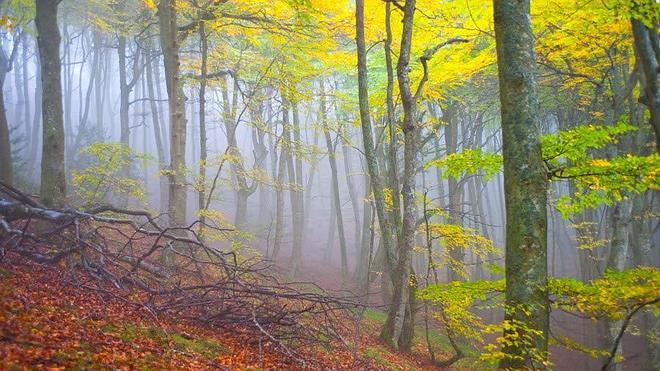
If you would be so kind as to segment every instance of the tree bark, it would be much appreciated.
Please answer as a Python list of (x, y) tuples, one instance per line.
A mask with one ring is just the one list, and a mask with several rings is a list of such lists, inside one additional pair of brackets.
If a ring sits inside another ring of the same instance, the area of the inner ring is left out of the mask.
[(417, 211), (415, 201), (415, 178), (417, 167), (417, 145), (418, 129), (416, 123), (416, 99), (411, 90), (409, 74), (409, 66), (411, 50), (413, 23), (416, 0), (407, 0), (404, 6), (403, 27), (401, 42), (397, 64), (397, 76), (404, 114), (402, 128), (404, 139), (404, 169), (401, 193), (403, 197), (402, 232), (399, 239), (398, 256), (393, 282), (394, 290), (392, 300), (385, 325), (381, 333), (381, 337), (397, 350), (409, 351), (412, 345), (414, 314), (414, 275), (412, 271), (412, 253), (415, 243)]
[(293, 120), (293, 145), (295, 156), (295, 162), (290, 152), (288, 160), (289, 172), (289, 179), (294, 178), (289, 182), (296, 183), (291, 189), (291, 193), (293, 220), (293, 240), (292, 253), (290, 261), (291, 276), (295, 277), (302, 265), (302, 253), (304, 210), (302, 162), (301, 154), (300, 122), (296, 103), (291, 104)]
[(381, 239), (385, 253), (386, 270), (390, 272), (394, 259), (394, 244), (392, 227), (389, 218), (386, 214), (384, 196), (384, 184), (380, 175), (380, 171), (375, 149), (369, 108), (368, 81), (367, 60), (364, 27), (364, 0), (356, 0), (356, 37), (358, 68), (358, 90), (360, 118), (362, 133), (365, 156), (373, 193), (375, 206), (381, 233)]
[(126, 59), (126, 37), (122, 35), (117, 38), (118, 42), (117, 47), (119, 76), (120, 96), (120, 142), (126, 146), (129, 146), (129, 138), (130, 134), (129, 121), (129, 96), (130, 92), (128, 89)]
[(0, 181), (4, 182), (10, 185), (13, 185), (13, 168), (11, 148), (11, 143), (9, 131), (9, 126), (7, 118), (4, 100), (4, 90), (3, 88), (6, 75), (9, 70), (9, 60), (0, 44)]
[[(660, 84), (658, 71), (660, 67), (658, 60), (660, 57), (657, 50), (658, 46), (658, 39), (656, 29), (651, 29), (644, 24), (641, 20), (632, 18), (632, 26), (636, 58), (641, 67), (643, 79), (642, 90), (644, 95), (639, 98), (648, 108), (650, 113), (649, 123), (655, 135), (656, 151), (660, 152)], [(649, 0), (650, 7), (654, 6), (652, 0)]]
[(151, 114), (151, 119), (153, 127), (153, 131), (156, 147), (158, 162), (158, 166), (159, 172), (158, 176), (159, 180), (159, 189), (160, 199), (159, 206), (161, 211), (167, 211), (168, 191), (167, 177), (161, 174), (162, 171), (166, 170), (167, 162), (165, 147), (163, 140), (161, 125), (165, 124), (160, 122), (159, 107), (156, 101), (156, 97), (154, 91), (154, 86), (153, 67), (150, 55), (152, 50), (148, 48), (145, 51), (146, 74), (147, 84), (147, 91)]
[(392, 225), (394, 225), (397, 238), (402, 234), (402, 227), (400, 192), (399, 171), (398, 167), (397, 142), (398, 136), (396, 130), (397, 125), (395, 115), (395, 108), (393, 95), (394, 81), (394, 74), (391, 53), (392, 38), (391, 21), (391, 3), (387, 0), (385, 10), (385, 22), (386, 36), (384, 46), (387, 77), (386, 97), (387, 115), (387, 125), (389, 133), (389, 143), (387, 156), (388, 160), (388, 175), (389, 185), (392, 196), (392, 206), (391, 215)]
[(60, 36), (57, 21), (57, 10), (60, 0), (37, 0), (35, 22), (38, 34), (37, 39), (41, 69), (41, 81), (43, 90), (42, 105), (43, 140), (41, 170), (41, 195), (42, 203), (49, 207), (63, 207), (66, 201), (65, 152), (65, 145), (62, 98), (60, 55)]
[[(277, 175), (277, 180), (275, 185), (276, 197), (276, 215), (275, 222), (276, 226), (273, 251), (272, 254), (272, 260), (276, 260), (281, 248), (281, 242), (284, 230), (284, 196), (283, 192), (284, 186), (284, 180), (286, 176), (285, 170), (286, 162), (286, 155), (287, 157), (285, 146), (280, 138), (280, 152), (278, 160)], [(283, 127), (282, 137), (284, 137), (284, 133), (285, 127)], [(289, 115), (285, 110), (283, 114)]]
[(170, 120), (170, 147), (169, 202), (168, 209), (171, 225), (184, 225), (186, 218), (185, 153), (186, 141), (185, 99), (180, 78), (179, 48), (177, 41), (176, 0), (161, 0), (158, 5), (158, 12), (160, 28), (160, 41), (164, 59), (165, 75), (168, 97)]
[[(449, 223), (458, 226), (463, 226), (462, 209), (461, 205), (462, 183), (457, 179), (453, 177), (448, 177), (447, 182)], [(444, 127), (446, 148), (446, 155), (456, 154), (458, 148), (458, 116), (456, 115), (455, 108), (450, 104), (445, 113), (445, 118), (448, 124)], [(463, 246), (454, 246), (449, 252), (452, 262), (448, 268), (448, 281), (459, 281), (464, 280), (460, 267), (456, 267), (457, 264), (463, 265), (465, 257), (465, 250)]]
[(506, 278), (505, 301), (505, 320), (514, 326), (504, 331), (504, 337), (523, 336), (531, 341), (531, 348), (523, 345), (519, 340), (503, 347), (505, 356), (500, 362), (499, 368), (518, 369), (527, 367), (546, 368), (529, 357), (530, 352), (545, 358), (547, 352), (549, 325), (549, 309), (547, 275), (547, 177), (541, 155), (539, 135), (539, 109), (537, 83), (535, 79), (536, 67), (533, 50), (534, 40), (531, 25), (530, 0), (494, 0), (494, 14), (502, 122), (506, 217), (506, 241), (505, 272)]
[(338, 172), (337, 167), (335, 146), (333, 145), (326, 119), (326, 111), (325, 92), (323, 80), (320, 83), (321, 94), (320, 99), (320, 105), (321, 123), (323, 130), (328, 151), (328, 159), (331, 170), (332, 195), (334, 206), (334, 211), (336, 214), (336, 225), (339, 236), (342, 278), (345, 284), (348, 277), (348, 272), (347, 251), (342, 211), (339, 189)]
[(37, 167), (39, 164), (38, 158), (40, 124), (42, 119), (43, 91), (41, 72), (41, 66), (38, 48), (37, 49), (37, 61), (35, 64), (35, 89), (34, 93), (35, 109), (32, 122), (32, 136), (30, 139), (30, 153), (29, 157), (30, 161), (30, 167), (31, 171), (37, 172)]
[[(198, 211), (203, 212), (205, 207), (206, 197), (206, 171), (207, 149), (206, 114), (206, 88), (207, 82), (206, 78), (207, 72), (208, 46), (208, 41), (206, 31), (205, 22), (200, 20), (199, 27), (199, 31), (201, 58), (201, 63), (200, 70), (201, 78), (199, 84), (199, 117), (200, 147), (199, 178), (198, 205)], [(205, 218), (203, 214), (198, 217), (203, 224)]]

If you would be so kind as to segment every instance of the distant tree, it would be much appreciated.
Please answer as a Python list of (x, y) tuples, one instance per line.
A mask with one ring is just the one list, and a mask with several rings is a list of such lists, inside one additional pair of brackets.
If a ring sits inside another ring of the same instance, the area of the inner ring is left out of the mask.
[(13, 182), (13, 176), (11, 154), (11, 146), (8, 123), (5, 108), (3, 89), (5, 78), (11, 67), (11, 63), (3, 48), (0, 47), (0, 181), (10, 184)]

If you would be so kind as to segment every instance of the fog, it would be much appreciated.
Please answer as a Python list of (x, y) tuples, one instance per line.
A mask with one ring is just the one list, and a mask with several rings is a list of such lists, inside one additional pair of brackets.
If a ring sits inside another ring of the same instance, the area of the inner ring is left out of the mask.
[[(357, 72), (323, 71), (301, 79), (305, 83), (290, 83), (283, 66), (249, 69), (253, 58), (266, 58), (244, 48), (246, 55), (223, 64), (220, 51), (209, 56), (209, 74), (200, 78), (199, 65), (201, 56), (199, 36), (194, 34), (181, 43), (181, 84), (185, 97), (185, 170), (186, 224), (201, 218), (229, 230), (206, 238), (214, 247), (267, 258), (290, 280), (311, 280), (330, 290), (358, 292), (366, 279), (366, 302), (381, 310), (388, 301), (392, 290), (380, 282), (385, 277), (383, 248), (365, 154), (355, 83)], [(62, 2), (60, 7), (61, 67), (68, 207), (84, 208), (104, 203), (161, 214), (165, 224), (168, 216), (171, 127), (166, 75), (156, 27), (146, 25), (137, 33), (97, 27), (75, 8), (79, 2)], [(429, 272), (428, 248), (434, 251), (436, 271), (442, 283), (455, 280), (450, 260), (457, 259), (442, 235), (425, 235), (424, 224), (449, 224), (491, 241), (496, 251), (479, 252), (480, 245), (460, 250), (458, 257), (465, 270), (465, 280), (502, 278), (502, 271), (490, 266), (504, 266), (505, 226), (505, 185), (502, 171), (488, 178), (483, 169), (454, 178), (430, 162), (470, 149), (501, 154), (502, 136), (496, 80), (492, 79), (464, 100), (424, 99), (417, 107), (421, 128), (417, 133), (416, 205), (418, 230), (411, 266), (420, 279)], [(2, 31), (1, 46), (10, 69), (4, 80), (4, 101), (9, 127), (15, 186), (39, 197), (42, 150), (41, 76), (36, 37), (26, 30), (19, 32)], [(605, 272), (612, 231), (612, 207), (604, 205), (565, 218), (555, 208), (559, 196), (572, 196), (575, 191), (567, 181), (550, 182), (548, 217), (548, 270), (553, 277), (572, 277), (586, 282)], [(115, 165), (111, 178), (100, 183), (109, 189), (85, 200), (75, 189), (90, 180), (78, 176), (97, 162), (94, 156), (112, 158), (121, 154), (80, 152), (92, 145), (122, 142), (131, 149), (129, 166)], [(395, 154), (399, 181), (403, 180), (403, 137), (395, 127), (396, 138), (391, 139), (385, 108), (374, 102), (372, 120), (375, 149), (383, 179), (388, 179), (391, 140), (400, 147)], [(554, 312), (550, 320), (556, 331), (595, 347), (607, 338), (600, 323)], [(552, 355), (557, 369), (597, 369), (602, 362), (580, 353), (558, 350)], [(626, 334), (623, 343), (627, 369), (635, 369), (646, 361), (647, 351), (641, 338)], [(541, 109), (541, 133), (555, 133), (566, 123), (561, 108)], [(650, 234), (652, 267), (659, 263), (657, 218), (649, 218), (643, 226)], [(639, 198), (645, 210), (657, 209), (652, 190)], [(635, 248), (625, 256), (627, 267), (636, 266)], [(388, 211), (397, 205), (390, 189), (385, 194)], [(491, 321), (501, 320), (501, 311), (486, 311)], [(630, 237), (631, 244), (640, 244), (635, 224)], [(210, 48), (222, 41), (220, 36), (209, 36)], [(205, 94), (200, 97), (200, 82), (203, 78)], [(593, 244), (592, 249), (579, 249), (583, 244)], [(204, 178), (200, 180), (200, 166), (205, 170)], [(383, 78), (373, 77), (375, 87)], [(206, 160), (201, 160), (206, 145)]]

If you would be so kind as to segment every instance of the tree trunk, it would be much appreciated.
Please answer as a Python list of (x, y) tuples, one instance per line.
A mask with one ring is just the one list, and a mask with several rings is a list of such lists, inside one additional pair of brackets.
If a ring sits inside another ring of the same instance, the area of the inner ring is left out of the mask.
[(291, 276), (295, 277), (302, 264), (302, 246), (304, 230), (303, 229), (304, 214), (303, 193), (303, 178), (302, 169), (300, 123), (297, 106), (294, 102), (291, 107), (293, 116), (293, 137), (294, 141), (293, 145), (295, 156), (295, 168), (294, 165), (293, 157), (290, 153), (288, 159), (290, 179), (294, 178), (289, 182), (296, 183), (291, 189), (292, 208), (293, 218), (293, 240), (292, 253), (290, 261)]
[[(276, 215), (275, 222), (276, 226), (273, 251), (272, 254), (272, 260), (276, 260), (281, 248), (281, 242), (284, 230), (284, 196), (283, 192), (284, 186), (286, 159), (286, 150), (280, 138), (280, 147), (281, 147), (278, 161), (277, 176), (277, 180), (275, 185), (276, 195)], [(283, 113), (287, 114), (289, 113), (285, 112)], [(284, 138), (284, 133), (282, 135)]]
[[(354, 184), (351, 166), (351, 148), (345, 136), (341, 136), (342, 151), (344, 168), (346, 176), (346, 181), (354, 219), (354, 235), (353, 244), (356, 245), (359, 240), (361, 235), (360, 226), (360, 211), (358, 197)], [(359, 260), (359, 249), (354, 249), (357, 253), (356, 259), (357, 257)]]
[(500, 362), (499, 368), (512, 369), (524, 368), (532, 364), (533, 368), (546, 368), (535, 359), (530, 359), (530, 353), (545, 358), (547, 352), (549, 325), (549, 309), (547, 277), (547, 177), (541, 155), (539, 135), (539, 108), (537, 86), (535, 78), (536, 68), (533, 51), (534, 41), (531, 25), (529, 0), (494, 0), (494, 14), (502, 122), (506, 217), (506, 256), (505, 320), (514, 326), (504, 331), (505, 338), (522, 336), (531, 342), (531, 346), (521, 345), (521, 341), (512, 341), (502, 349), (505, 356)]
[(395, 235), (398, 241), (402, 231), (400, 189), (397, 148), (397, 139), (395, 109), (393, 94), (394, 82), (394, 74), (391, 53), (392, 36), (391, 23), (391, 6), (388, 0), (385, 9), (385, 19), (386, 37), (384, 45), (387, 76), (386, 98), (387, 114), (387, 127), (389, 131), (388, 162), (388, 175), (389, 185), (392, 196), (392, 204), (391, 217), (392, 223), (395, 227)]
[(121, 34), (118, 38), (118, 44), (117, 48), (118, 58), (119, 81), (120, 91), (120, 142), (126, 146), (129, 146), (130, 127), (129, 129), (129, 95), (130, 93), (128, 89), (126, 65), (126, 37)]
[[(200, 48), (201, 54), (201, 66), (200, 70), (201, 78), (199, 84), (199, 117), (200, 147), (199, 180), (198, 203), (198, 211), (203, 212), (205, 207), (206, 197), (206, 171), (207, 149), (206, 114), (206, 98), (205, 100), (207, 80), (206, 82), (208, 51), (208, 41), (206, 33), (205, 22), (201, 21), (199, 25)], [(203, 214), (199, 216), (203, 226), (205, 218)]]
[(412, 343), (414, 315), (414, 274), (411, 267), (412, 261), (412, 252), (415, 245), (416, 223), (417, 213), (415, 201), (415, 178), (417, 167), (417, 142), (418, 132), (416, 122), (416, 99), (411, 90), (409, 75), (409, 67), (412, 38), (413, 21), (416, 0), (407, 0), (404, 6), (403, 27), (399, 57), (397, 63), (397, 76), (404, 114), (402, 129), (404, 137), (404, 168), (402, 188), (401, 192), (403, 197), (402, 233), (399, 239), (398, 256), (393, 282), (394, 288), (392, 300), (385, 325), (381, 333), (381, 337), (397, 350), (410, 351)]
[[(658, 39), (656, 29), (650, 29), (640, 20), (632, 18), (632, 26), (636, 58), (641, 67), (642, 85), (643, 94), (639, 99), (648, 107), (650, 114), (649, 123), (655, 133), (656, 151), (660, 152), (660, 83), (658, 75), (659, 68), (658, 61), (660, 57), (658, 54)], [(651, 8), (658, 5), (652, 0), (647, 0)]]
[[(448, 177), (447, 181), (448, 187), (448, 212), (449, 216), (448, 223), (459, 226), (463, 226), (461, 198), (462, 190), (461, 183), (455, 177)], [(446, 155), (456, 154), (458, 148), (458, 117), (455, 112), (455, 108), (450, 105), (445, 112), (446, 120), (448, 123), (445, 128)], [(453, 246), (449, 252), (452, 262), (448, 268), (448, 281), (461, 281), (465, 278), (462, 274), (462, 268), (455, 265), (464, 265), (465, 253), (464, 247), (460, 246)]]
[(51, 207), (63, 207), (66, 201), (66, 183), (64, 159), (65, 145), (62, 100), (60, 54), (60, 36), (57, 21), (57, 8), (60, 0), (37, 0), (35, 22), (38, 34), (37, 39), (41, 68), (41, 81), (43, 89), (42, 106), (43, 140), (41, 170), (41, 199), (44, 205)]
[(171, 225), (185, 225), (186, 215), (185, 157), (186, 135), (185, 100), (179, 72), (179, 50), (177, 42), (176, 0), (160, 0), (158, 7), (158, 12), (160, 28), (160, 40), (162, 51), (164, 57), (165, 77), (168, 95), (170, 119), (170, 144), (169, 205), (168, 209)]
[(11, 144), (9, 132), (9, 126), (7, 118), (4, 100), (4, 92), (3, 88), (6, 74), (9, 70), (9, 61), (1, 45), (0, 46), (0, 181), (13, 185), (13, 167), (11, 155)]
[(158, 168), (159, 172), (158, 176), (159, 180), (159, 190), (160, 198), (159, 207), (161, 211), (166, 211), (168, 198), (168, 190), (167, 177), (161, 174), (162, 171), (166, 170), (167, 164), (166, 152), (163, 140), (161, 125), (165, 124), (160, 122), (159, 107), (156, 101), (156, 97), (154, 93), (154, 86), (153, 67), (150, 54), (151, 54), (151, 49), (146, 47), (145, 52), (146, 73), (147, 85), (147, 91), (151, 114), (151, 119), (153, 127), (153, 131), (158, 159)]
[(37, 49), (37, 62), (35, 65), (35, 90), (34, 94), (35, 106), (35, 110), (32, 122), (32, 136), (30, 139), (30, 153), (29, 157), (30, 161), (30, 169), (36, 173), (37, 169), (37, 165), (39, 165), (38, 157), (40, 124), (42, 119), (43, 91), (41, 72), (41, 66), (38, 48)]
[[(31, 110), (30, 105), (29, 78), (28, 65), (29, 59), (28, 55), (29, 51), (28, 40), (27, 35), (23, 35), (22, 44), (22, 50), (21, 55), (22, 59), (21, 68), (21, 76), (23, 87), (23, 98), (24, 104), (23, 121), (26, 128), (26, 132), (30, 134), (25, 137), (28, 141), (34, 136), (32, 131), (36, 129), (31, 124), (31, 118), (30, 114)], [(28, 157), (27, 161), (28, 165), (30, 160)], [(29, 148), (27, 148), (28, 152)]]
[[(372, 218), (372, 209), (371, 202), (365, 200), (364, 204), (362, 218), (362, 233), (360, 243), (360, 252), (359, 259), (357, 263), (356, 274), (356, 282), (360, 291), (357, 293), (360, 295), (366, 295), (369, 284), (369, 269), (372, 258), (372, 252), (370, 249), (372, 245), (371, 236), (373, 232), (371, 229), (373, 223)], [(365, 194), (364, 199), (367, 200), (369, 196), (371, 186), (368, 177), (365, 180)], [(367, 302), (369, 297), (364, 297), (363, 302)]]
[(345, 285), (348, 278), (348, 272), (347, 251), (342, 211), (339, 189), (338, 173), (335, 148), (332, 141), (327, 123), (326, 114), (325, 92), (323, 80), (320, 83), (321, 94), (320, 99), (320, 105), (321, 123), (323, 130), (328, 151), (328, 158), (331, 170), (332, 194), (334, 209), (336, 216), (336, 225), (339, 236), (342, 279)]
[(100, 32), (94, 32), (94, 45), (95, 51), (99, 56), (99, 64), (98, 68), (99, 74), (94, 80), (95, 113), (95, 127), (102, 132), (103, 128), (103, 106), (105, 102), (105, 90), (104, 88), (106, 80), (107, 70), (107, 62), (104, 57), (105, 55), (102, 49), (102, 36)]
[(367, 61), (364, 28), (364, 0), (356, 0), (356, 37), (358, 68), (358, 87), (360, 118), (364, 149), (368, 172), (370, 177), (375, 206), (381, 233), (381, 240), (383, 245), (385, 258), (386, 271), (390, 272), (393, 265), (394, 257), (394, 247), (393, 232), (389, 218), (386, 214), (384, 196), (384, 185), (381, 177), (375, 149), (369, 107)]

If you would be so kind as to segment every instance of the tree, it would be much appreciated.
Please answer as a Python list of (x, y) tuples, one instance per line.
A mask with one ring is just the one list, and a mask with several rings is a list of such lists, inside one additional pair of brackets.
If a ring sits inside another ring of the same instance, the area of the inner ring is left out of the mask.
[(185, 100), (180, 75), (179, 49), (177, 37), (176, 0), (161, 0), (158, 5), (158, 13), (160, 29), (160, 41), (164, 60), (166, 87), (168, 95), (170, 122), (170, 137), (169, 202), (168, 209), (171, 225), (185, 225), (186, 212), (185, 159), (186, 133)]
[(43, 143), (41, 169), (41, 197), (44, 204), (53, 207), (61, 207), (65, 205), (66, 189), (65, 164), (64, 156), (65, 150), (61, 79), (60, 54), (60, 36), (57, 21), (57, 11), (60, 0), (37, 0), (35, 22), (37, 30), (37, 41), (41, 68), (42, 98)]
[(11, 185), (13, 182), (13, 167), (11, 155), (11, 144), (9, 132), (9, 127), (5, 110), (4, 94), (3, 89), (6, 75), (10, 70), (12, 65), (11, 61), (12, 57), (8, 57), (2, 47), (0, 47), (0, 181), (4, 182)]
[[(643, 93), (639, 100), (648, 107), (650, 114), (649, 122), (655, 134), (656, 150), (660, 153), (660, 83), (658, 74), (660, 55), (660, 50), (658, 45), (657, 24), (653, 27), (649, 27), (649, 23), (657, 22), (657, 20), (651, 19), (644, 20), (639, 17), (633, 17), (632, 22), (632, 27), (634, 39), (635, 53), (636, 57), (641, 68), (641, 75), (643, 79), (642, 89)], [(658, 5), (653, 1), (639, 1), (636, 7), (641, 7), (642, 4), (650, 9)]]
[[(506, 271), (504, 351), (505, 357), (500, 363), (500, 369), (521, 369), (532, 363), (537, 368), (547, 352), (549, 324), (549, 308), (547, 274), (547, 218), (546, 213), (547, 191), (547, 177), (541, 155), (541, 147), (539, 137), (539, 109), (534, 52), (534, 37), (531, 26), (530, 1), (494, 0), (494, 15), (502, 123), (506, 218), (506, 246), (505, 267)], [(541, 354), (541, 360), (529, 354)]]
[(332, 195), (333, 209), (335, 212), (336, 224), (339, 237), (341, 260), (341, 271), (344, 282), (348, 277), (348, 267), (345, 235), (340, 196), (336, 156), (336, 146), (332, 141), (327, 121), (327, 115), (325, 97), (325, 91), (323, 79), (320, 79), (320, 119), (325, 139), (328, 152), (328, 159), (331, 171)]
[[(394, 274), (394, 293), (388, 313), (388, 318), (385, 329), (389, 330), (391, 344), (397, 349), (409, 351), (412, 344), (414, 308), (414, 296), (411, 281), (411, 274), (412, 252), (415, 245), (415, 239), (417, 211), (415, 201), (415, 177), (417, 169), (417, 142), (418, 130), (416, 122), (416, 102), (417, 98), (413, 93), (410, 85), (409, 68), (415, 7), (416, 0), (407, 0), (404, 5), (403, 26), (399, 56), (396, 68), (404, 115), (402, 126), (404, 138), (404, 168), (402, 189), (403, 203), (402, 231), (397, 252), (398, 257)], [(391, 331), (387, 326), (391, 326)]]
[[(390, 274), (390, 279), (394, 279), (391, 272), (394, 262), (394, 242), (390, 218), (386, 215), (385, 206), (384, 185), (379, 170), (379, 166), (376, 154), (369, 109), (367, 62), (364, 27), (364, 0), (356, 0), (356, 37), (358, 68), (358, 89), (360, 118), (365, 156), (374, 199), (374, 203), (381, 232), (381, 241), (384, 251), (386, 269)], [(381, 333), (381, 338), (394, 347), (398, 347), (398, 338), (393, 341), (394, 333), (393, 319), (388, 314), (388, 319)]]

